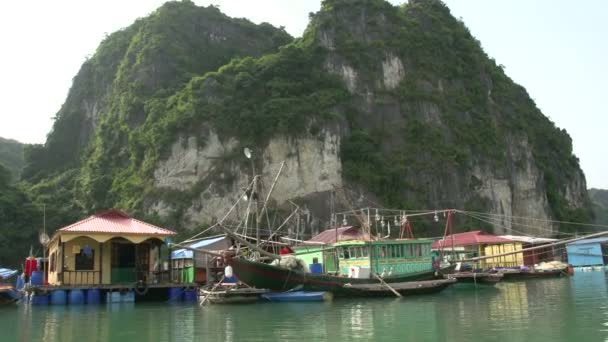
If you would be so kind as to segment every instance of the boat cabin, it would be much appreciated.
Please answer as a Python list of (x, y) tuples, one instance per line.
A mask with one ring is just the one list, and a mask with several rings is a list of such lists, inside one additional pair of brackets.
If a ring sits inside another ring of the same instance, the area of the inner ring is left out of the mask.
[(49, 267), (47, 281), (49, 285), (71, 285), (132, 284), (138, 281), (150, 282), (159, 280), (161, 260), (161, 247), (165, 242), (167, 238), (176, 234), (175, 232), (146, 223), (133, 218), (124, 212), (116, 209), (112, 209), (94, 215), (88, 218), (56, 231), (48, 245)]
[(355, 278), (368, 278), (374, 273), (386, 277), (431, 271), (433, 268), (433, 258), (431, 252), (431, 240), (417, 239), (399, 239), (395, 240), (375, 241), (345, 241), (334, 244), (339, 273), (344, 276)]

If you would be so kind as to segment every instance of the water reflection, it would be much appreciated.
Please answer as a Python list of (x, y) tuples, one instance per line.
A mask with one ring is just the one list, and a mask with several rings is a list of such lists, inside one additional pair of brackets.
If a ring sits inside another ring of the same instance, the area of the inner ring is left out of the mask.
[(605, 340), (608, 336), (608, 297), (605, 274), (601, 272), (589, 272), (570, 278), (503, 283), (495, 287), (469, 290), (453, 288), (436, 295), (389, 299), (338, 299), (329, 303), (290, 303), (223, 306), (169, 305), (163, 304), (133, 305), (67, 306), (31, 307), (26, 305), (8, 310), (0, 309), (0, 329), (5, 332), (0, 339), (4, 341), (79, 341), (332, 341), (377, 340), (436, 341), (529, 341), (536, 340), (577, 341)]
[(527, 284), (526, 282), (513, 282), (509, 283), (505, 282), (500, 287), (501, 295), (495, 297), (488, 302), (489, 320), (498, 326), (500, 326), (505, 322), (510, 322), (511, 326), (524, 324), (529, 318), (529, 309), (528, 305), (529, 301), (528, 297)]

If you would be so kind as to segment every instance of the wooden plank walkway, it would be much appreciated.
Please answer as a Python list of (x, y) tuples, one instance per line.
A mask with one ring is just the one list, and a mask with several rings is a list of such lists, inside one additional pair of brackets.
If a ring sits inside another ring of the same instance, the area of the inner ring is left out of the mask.
[[(54, 286), (50, 285), (30, 286), (25, 290), (30, 291), (42, 291), (65, 290), (73, 290), (78, 289), (83, 290), (94, 289), (115, 291), (124, 290), (132, 290), (139, 286), (138, 282), (131, 284), (101, 284), (79, 285), (62, 285)], [(146, 285), (149, 289), (164, 288), (197, 288), (201, 286), (196, 283), (159, 283), (155, 284), (151, 283)]]

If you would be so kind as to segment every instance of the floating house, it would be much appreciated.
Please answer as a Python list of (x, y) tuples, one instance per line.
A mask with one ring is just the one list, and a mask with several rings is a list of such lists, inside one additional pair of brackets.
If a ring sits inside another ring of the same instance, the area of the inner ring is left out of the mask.
[[(563, 257), (562, 253), (551, 246), (546, 247), (523, 252), (523, 264), (529, 266), (537, 265), (542, 262), (548, 262), (562, 259)], [(545, 238), (525, 236), (507, 235), (503, 235), (499, 237), (513, 241), (522, 243), (523, 249), (545, 245), (548, 245), (558, 241), (558, 239)]]
[[(173, 281), (183, 283), (191, 283), (195, 282), (201, 284), (207, 283), (213, 276), (213, 271), (218, 272), (223, 271), (223, 266), (222, 261), (207, 254), (185, 249), (176, 249), (171, 254), (173, 273)], [(233, 245), (233, 241), (225, 235), (216, 236), (203, 238), (186, 244), (188, 247), (215, 252), (219, 252), (227, 250)]]
[(602, 266), (602, 267), (608, 264), (608, 237), (602, 237), (600, 238), (586, 239), (573, 242), (566, 245), (568, 259), (568, 263), (575, 267)]
[(352, 226), (345, 226), (336, 228), (328, 229), (320, 233), (298, 246), (293, 247), (295, 254), (307, 264), (311, 267), (311, 271), (317, 273), (329, 273), (338, 272), (338, 259), (335, 249), (328, 249), (327, 247), (342, 241), (370, 241), (369, 234), (362, 232), (358, 227)]
[(48, 245), (49, 266), (48, 273), (48, 284), (52, 286), (78, 286), (132, 284), (138, 282), (153, 283), (169, 279), (160, 279), (162, 272), (158, 272), (162, 263), (161, 246), (165, 244), (167, 238), (176, 234), (175, 232), (140, 221), (117, 209), (113, 209), (96, 214), (88, 218), (56, 231)]
[[(470, 231), (472, 232), (459, 233), (450, 235), (441, 240), (435, 241), (432, 245), (432, 249), (436, 251), (443, 251), (444, 257), (446, 261), (454, 261), (463, 260), (475, 257), (498, 255), (504, 253), (513, 252), (522, 249), (522, 242), (511, 240), (493, 235), (482, 231)], [(481, 260), (477, 263), (477, 267), (484, 269), (495, 267), (517, 267), (524, 264), (524, 257), (522, 252), (494, 258), (489, 258)]]

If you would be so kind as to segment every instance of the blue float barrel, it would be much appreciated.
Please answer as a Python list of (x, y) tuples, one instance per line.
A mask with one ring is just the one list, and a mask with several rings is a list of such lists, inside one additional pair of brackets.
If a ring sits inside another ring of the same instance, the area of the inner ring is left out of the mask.
[(25, 285), (24, 278), (22, 275), (18, 275), (16, 279), (16, 283), (15, 287), (18, 291), (19, 290), (23, 289)]
[(55, 305), (65, 305), (67, 301), (67, 295), (65, 290), (55, 290), (51, 292), (50, 304)]
[(34, 305), (48, 305), (49, 303), (49, 295), (34, 294), (31, 298), (31, 304)]
[(180, 287), (170, 287), (168, 291), (168, 301), (171, 302), (178, 302), (182, 301), (183, 297), (184, 289)]
[(186, 289), (183, 294), (184, 300), (185, 302), (194, 303), (198, 302), (198, 289), (194, 288), (190, 288), (192, 289)]
[(31, 284), (34, 285), (39, 286), (43, 285), (43, 271), (34, 271), (31, 276)]
[(99, 304), (101, 301), (101, 291), (98, 289), (92, 288), (94, 289), (88, 289), (86, 292), (86, 303), (89, 304)]
[(120, 292), (114, 291), (116, 292), (107, 292), (106, 295), (106, 302), (109, 303), (120, 303), (121, 301), (121, 297)]
[(323, 264), (317, 263), (313, 264), (310, 264), (309, 267), (311, 273), (316, 274), (322, 274), (323, 272)]
[(71, 305), (80, 305), (85, 303), (85, 299), (83, 290), (79, 289), (74, 289), (69, 291), (68, 302)]
[(128, 291), (126, 292), (121, 294), (121, 302), (126, 303), (133, 303), (135, 300), (135, 295), (134, 291)]

